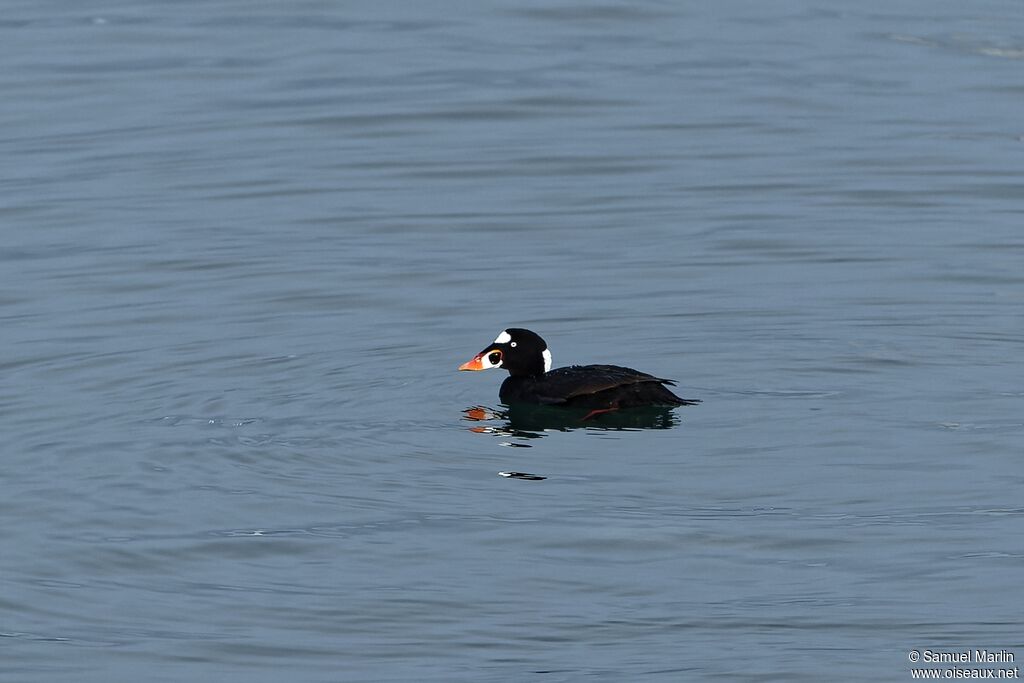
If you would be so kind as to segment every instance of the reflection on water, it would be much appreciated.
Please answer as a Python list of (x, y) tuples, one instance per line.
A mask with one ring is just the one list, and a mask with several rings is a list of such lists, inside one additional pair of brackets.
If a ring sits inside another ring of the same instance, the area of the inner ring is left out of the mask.
[[(463, 410), (464, 420), (476, 423), (469, 431), (526, 439), (542, 438), (548, 431), (571, 431), (576, 429), (611, 430), (669, 429), (681, 423), (673, 407), (647, 407), (613, 411), (592, 415), (590, 410), (560, 407), (517, 404), (500, 408), (492, 408), (484, 406), (474, 406)], [(522, 447), (527, 444), (508, 444)]]
[(533, 481), (544, 481), (547, 477), (529, 473), (512, 471), (503, 471), (498, 473), (501, 477)]

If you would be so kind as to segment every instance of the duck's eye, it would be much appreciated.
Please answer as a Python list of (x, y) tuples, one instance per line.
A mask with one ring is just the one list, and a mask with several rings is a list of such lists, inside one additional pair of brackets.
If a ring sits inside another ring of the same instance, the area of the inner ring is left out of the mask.
[(500, 352), (496, 351), (489, 354), (488, 359), (491, 365), (498, 365), (501, 361), (502, 356)]
[(514, 348), (515, 347), (517, 346), (517, 342), (513, 341), (511, 342), (510, 343), (510, 347)]

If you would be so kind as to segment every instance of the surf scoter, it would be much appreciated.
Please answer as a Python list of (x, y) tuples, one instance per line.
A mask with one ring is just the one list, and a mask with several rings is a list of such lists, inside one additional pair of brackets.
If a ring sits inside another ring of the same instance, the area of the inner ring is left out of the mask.
[(622, 408), (653, 406), (676, 406), (698, 404), (699, 400), (679, 398), (664, 385), (675, 385), (674, 381), (660, 378), (628, 368), (614, 365), (575, 365), (551, 370), (552, 357), (545, 341), (537, 334), (527, 329), (510, 328), (501, 332), (493, 343), (458, 369), (475, 371), (497, 368), (507, 369), (509, 376), (502, 384), (499, 393), (500, 400), (506, 404), (523, 403), (572, 407), (591, 410), (586, 417)]

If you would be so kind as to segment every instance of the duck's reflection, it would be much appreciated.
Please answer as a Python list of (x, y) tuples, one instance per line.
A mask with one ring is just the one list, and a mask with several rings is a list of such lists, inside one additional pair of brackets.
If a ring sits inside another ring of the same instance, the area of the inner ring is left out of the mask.
[(528, 439), (542, 438), (549, 431), (570, 431), (578, 429), (602, 430), (670, 429), (681, 423), (678, 417), (671, 407), (651, 407), (612, 411), (590, 416), (591, 412), (585, 409), (576, 410), (558, 407), (519, 404), (497, 408), (474, 406), (463, 410), (465, 420), (475, 423), (469, 431)]

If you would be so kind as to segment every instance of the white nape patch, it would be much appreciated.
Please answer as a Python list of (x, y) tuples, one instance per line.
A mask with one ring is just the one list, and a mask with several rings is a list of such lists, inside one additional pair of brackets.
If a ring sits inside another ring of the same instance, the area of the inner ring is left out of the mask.
[(503, 330), (496, 338), (494, 341), (495, 344), (505, 344), (511, 341), (511, 337), (507, 330)]
[(550, 351), (545, 348), (542, 353), (544, 361), (544, 369), (545, 373), (551, 371), (552, 361), (552, 356)]

